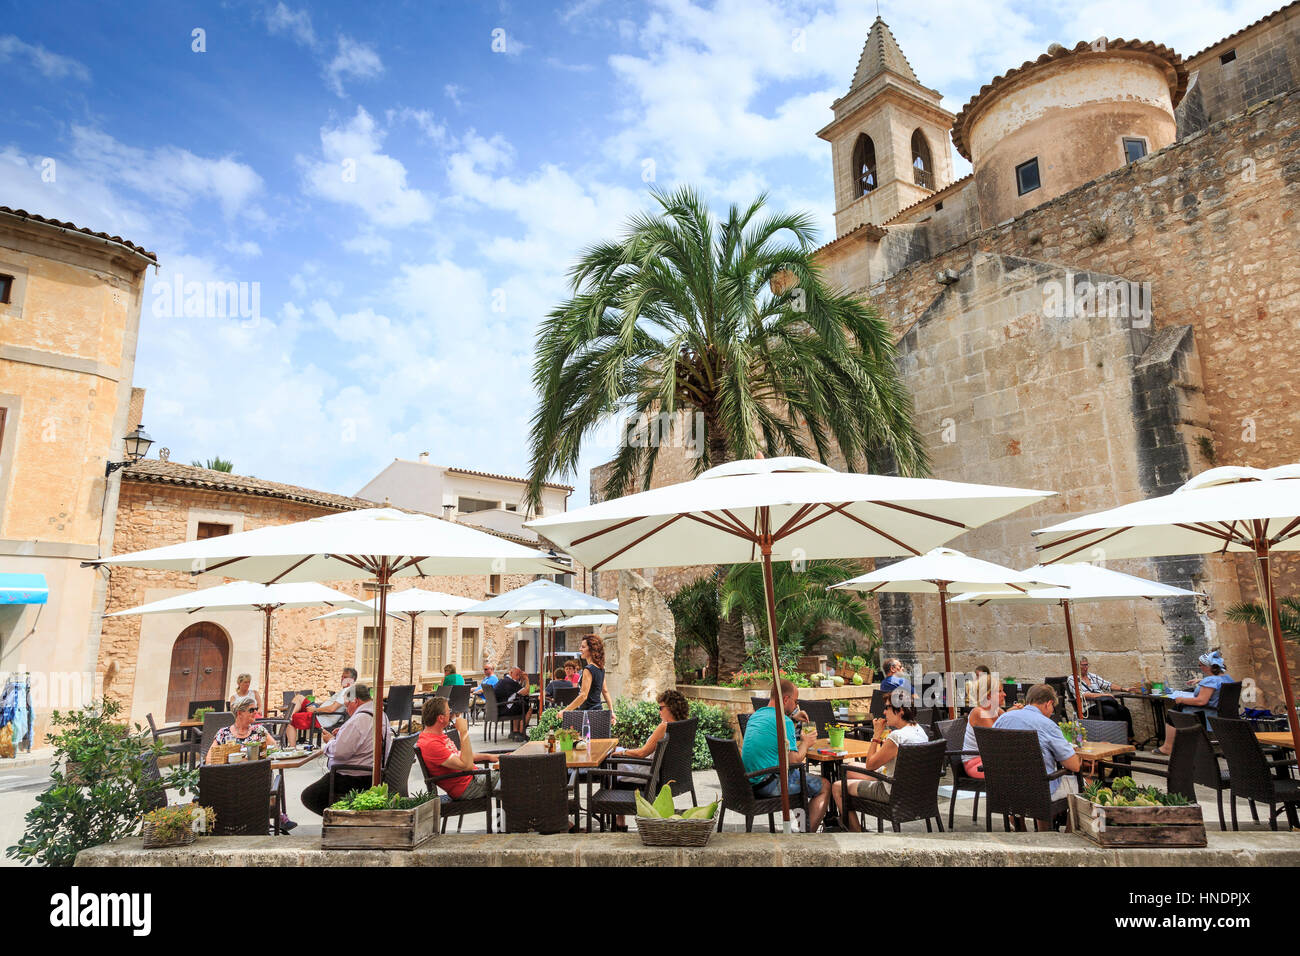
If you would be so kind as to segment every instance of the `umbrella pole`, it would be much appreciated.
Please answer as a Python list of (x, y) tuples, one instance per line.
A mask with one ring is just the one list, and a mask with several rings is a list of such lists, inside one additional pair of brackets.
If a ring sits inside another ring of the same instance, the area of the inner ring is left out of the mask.
[[(1062, 599), (1060, 603), (1064, 610), (1066, 626), (1067, 641), (1076, 696), (1075, 711), (1077, 720), (1082, 718), (1083, 689), (1081, 685), (1078, 668), (1075, 647), (1073, 639), (1071, 607), (1069, 599)], [(1062, 711), (1065, 711), (1065, 701), (1061, 701)]]
[(1289, 731), (1294, 736), (1300, 736), (1300, 724), (1297, 720), (1296, 704), (1286, 657), (1286, 649), (1283, 641), (1279, 610), (1271, 572), (1269, 552), (1265, 546), (1259, 546), (1257, 550), (1257, 559), (1259, 563), (1269, 608), (1270, 622), (1277, 664), (1287, 707)]
[(949, 719), (956, 719), (954, 695), (955, 696), (952, 678), (952, 669), (950, 653), (949, 632), (947, 609), (947, 581), (938, 581), (941, 616), (942, 632), (944, 648), (944, 688), (948, 706)]
[(790, 805), (788, 786), (788, 744), (785, 733), (784, 707), (783, 698), (779, 690), (780, 684), (779, 651), (771, 557), (772, 541), (770, 530), (770, 510), (766, 507), (762, 507), (762, 521), (763, 531), (760, 542), (762, 557), (763, 576), (772, 659), (774, 684), (778, 689), (775, 706), (783, 829), (784, 834), (791, 834)]
[(409, 678), (414, 686), (415, 683), (414, 676), (414, 653), (416, 620), (418, 612), (409, 612), (410, 630), (410, 653)]
[(265, 616), (264, 657), (264, 688), (262, 700), (262, 709), (264, 713), (269, 708), (269, 673), (271, 638), (271, 608), (268, 606), (263, 608)]
[(379, 622), (375, 686), (372, 690), (374, 738), (372, 786), (378, 786), (382, 780), (384, 752), (382, 718), (386, 640), (386, 596), (390, 586), (389, 581), (390, 568), (387, 558), (383, 558), (377, 571), (378, 608)]

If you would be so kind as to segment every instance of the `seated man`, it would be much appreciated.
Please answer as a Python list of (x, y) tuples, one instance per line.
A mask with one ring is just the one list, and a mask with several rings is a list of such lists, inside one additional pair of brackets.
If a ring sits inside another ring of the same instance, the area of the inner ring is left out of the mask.
[[(746, 772), (752, 772), (779, 765), (776, 706), (779, 694), (784, 713), (788, 715), (797, 713), (797, 690), (791, 681), (783, 680), (772, 688), (769, 705), (759, 709), (752, 714), (746, 727), (742, 750), (742, 758)], [(808, 805), (808, 832), (815, 832), (820, 826), (829, 801), (829, 790), (819, 775), (808, 775), (807, 781), (810, 798)], [(784, 716), (787, 747), (796, 746), (788, 754), (788, 764), (792, 768), (803, 763), (810, 748), (816, 739), (815, 729), (796, 741), (794, 725), (790, 716)], [(753, 782), (755, 795), (763, 799), (780, 795), (780, 780), (776, 773)], [(801, 781), (797, 770), (789, 769), (788, 792), (792, 794), (799, 792)]]
[(506, 677), (499, 679), (494, 689), (502, 713), (519, 718), (511, 720), (511, 740), (525, 740), (524, 732), (528, 714), (528, 678), (520, 668), (512, 667)]
[(573, 685), (567, 678), (565, 670), (561, 667), (555, 669), (553, 675), (553, 679), (546, 684), (545, 693), (548, 701), (553, 700), (557, 690), (564, 689), (572, 689)]
[(1105, 720), (1123, 720), (1127, 725), (1129, 742), (1133, 740), (1133, 725), (1132, 716), (1127, 707), (1117, 699), (1107, 693), (1113, 689), (1137, 692), (1137, 688), (1114, 688), (1112, 683), (1089, 671), (1089, 662), (1085, 656), (1079, 659), (1079, 678), (1083, 688), (1081, 709), (1079, 705), (1079, 696), (1075, 688), (1074, 675), (1069, 675), (1066, 682), (1067, 694), (1076, 701), (1076, 709), (1082, 716)]
[(477, 686), (472, 689), (472, 695), (482, 696), (482, 688), (486, 686), (495, 686), (498, 682), (499, 678), (495, 675), (495, 666), (489, 662), (484, 665), (484, 676)]
[[(452, 721), (449, 700), (435, 696), (425, 702), (421, 718), (424, 728), (417, 741), (417, 748), (430, 776), (478, 769), (466, 721), (461, 717), (456, 717), (454, 723), (460, 742), (458, 749), (447, 735), (447, 728)], [(493, 770), (486, 776), (461, 776), (438, 781), (436, 786), (448, 794), (452, 800), (470, 800), (482, 798), (492, 792), (497, 782), (497, 771)], [(498, 755), (485, 754), (476, 759), (493, 764), (498, 763)]]
[(295, 696), (290, 707), (289, 722), (285, 727), (287, 745), (291, 748), (296, 746), (298, 732), (307, 730), (311, 727), (313, 719), (322, 730), (332, 730), (342, 719), (347, 703), (353, 700), (353, 690), (357, 677), (356, 668), (344, 667), (340, 679), (340, 690), (323, 703), (311, 703), (302, 695)]
[[(336, 771), (334, 767), (343, 765), (372, 766), (374, 754), (374, 708), (369, 687), (365, 685), (355, 685), (355, 697), (345, 705), (349, 718), (336, 737), (326, 729), (323, 733), (327, 771), (320, 779), (303, 789), (300, 802), (311, 812), (321, 815), (330, 802), (330, 777), (334, 776), (334, 791), (336, 800), (349, 791), (370, 789), (372, 776), (370, 771)], [(392, 745), (393, 735), (387, 716), (381, 713), (385, 759)]]
[[(880, 684), (880, 689), (885, 692), (898, 704), (911, 704), (915, 692), (911, 684), (904, 675), (903, 665), (898, 659), (890, 658), (884, 661), (882, 665), (885, 675)], [(891, 693), (897, 690), (899, 694)]]
[[(1050, 685), (1039, 684), (1029, 688), (1023, 708), (1007, 711), (994, 722), (994, 729), (1033, 730), (1037, 732), (1045, 769), (1049, 775), (1056, 772), (1058, 763), (1065, 769), (1076, 773), (1081, 769), (1082, 761), (1052, 718), (1058, 703), (1056, 693)], [(1053, 800), (1066, 793), (1076, 792), (1075, 777), (1063, 776), (1051, 781), (1051, 793)], [(1036, 821), (1038, 830), (1053, 830), (1053, 821)]]

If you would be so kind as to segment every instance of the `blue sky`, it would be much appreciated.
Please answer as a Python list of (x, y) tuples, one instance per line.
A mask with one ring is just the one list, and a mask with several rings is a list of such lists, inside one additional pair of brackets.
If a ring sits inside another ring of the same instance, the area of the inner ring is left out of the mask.
[[(767, 189), (773, 206), (810, 210), (833, 239), (829, 146), (816, 138), (834, 98), (845, 93), (876, 7), (870, 2), (794, 0), (485, 2), (298, 3), (239, 0), (209, 4), (141, 0), (130, 11), (95, 2), (4, 3), (0, 46), (0, 203), (124, 236), (157, 252), (162, 267), (146, 289), (134, 384), (147, 389), (144, 425), (181, 462), (218, 455), (233, 459), (237, 472), (351, 494), (393, 459), (428, 451), (435, 462), (516, 475), (525, 473), (533, 335), (540, 319), (565, 293), (564, 271), (585, 244), (617, 235), (626, 216), (647, 204), (646, 186), (692, 183), (719, 209)], [(954, 113), (983, 82), (1060, 42), (1107, 36), (1156, 40), (1189, 55), (1275, 9), (1281, 0), (990, 2), (882, 3), (881, 10), (922, 83), (941, 90)], [(259, 305), (256, 317), (176, 314), (168, 291), (180, 275), (184, 282), (242, 282)], [(603, 436), (585, 453), (571, 505), (585, 503), (589, 468), (613, 453)]]

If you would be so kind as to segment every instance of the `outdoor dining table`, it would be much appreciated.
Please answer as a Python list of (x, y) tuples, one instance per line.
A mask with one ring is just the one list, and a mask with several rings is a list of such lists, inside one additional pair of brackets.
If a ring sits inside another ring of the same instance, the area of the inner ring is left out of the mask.
[(1120, 755), (1136, 753), (1136, 747), (1129, 744), (1122, 744), (1099, 741), (1086, 741), (1080, 746), (1075, 746), (1076, 754), (1081, 758), (1083, 765), (1081, 772), (1091, 776), (1095, 774), (1097, 764), (1102, 761), (1108, 760)]
[(275, 754), (270, 754), (271, 766), (273, 771), (299, 768), (314, 760), (324, 753), (324, 748), (315, 748), (302, 756), (278, 759)]
[[(866, 757), (871, 749), (870, 742), (846, 737), (842, 746), (838, 750), (831, 748), (829, 738), (818, 738), (806, 754), (806, 759), (819, 764), (825, 787), (829, 787), (840, 777), (842, 765), (846, 760), (853, 760)], [(838, 825), (838, 817), (836, 807), (833, 800), (828, 805), (824, 825), (828, 828)]]
[(1297, 749), (1295, 740), (1291, 734), (1285, 731), (1270, 731), (1268, 732), (1257, 732), (1256, 737), (1261, 745), (1273, 746), (1293, 750)]
[[(564, 753), (573, 786), (574, 801), (579, 800), (580, 770), (599, 768), (613, 752), (619, 743), (619, 738), (591, 738), (590, 749), (559, 751)], [(513, 751), (511, 755), (537, 755), (546, 753), (546, 743), (542, 741), (529, 741)], [(592, 778), (587, 776), (588, 807), (590, 804)], [(587, 831), (591, 831), (590, 812), (588, 812)]]
[(1139, 742), (1138, 746), (1144, 747), (1150, 743), (1154, 743), (1158, 746), (1163, 742), (1167, 708), (1175, 700), (1169, 696), (1116, 690), (1109, 692), (1109, 696), (1119, 699), (1134, 699), (1146, 701), (1151, 708), (1153, 723), (1153, 730), (1151, 736)]

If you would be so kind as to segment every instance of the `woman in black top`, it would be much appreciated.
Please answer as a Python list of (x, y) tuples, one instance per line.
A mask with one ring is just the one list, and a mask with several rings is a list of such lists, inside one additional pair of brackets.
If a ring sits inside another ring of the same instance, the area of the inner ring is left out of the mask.
[(602, 698), (611, 711), (611, 728), (614, 724), (613, 706), (605, 680), (605, 654), (602, 638), (592, 635), (582, 639), (579, 650), (586, 664), (582, 673), (578, 696), (563, 710), (568, 711), (601, 709)]

